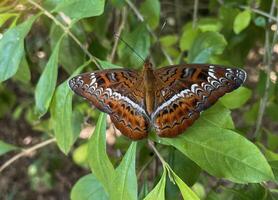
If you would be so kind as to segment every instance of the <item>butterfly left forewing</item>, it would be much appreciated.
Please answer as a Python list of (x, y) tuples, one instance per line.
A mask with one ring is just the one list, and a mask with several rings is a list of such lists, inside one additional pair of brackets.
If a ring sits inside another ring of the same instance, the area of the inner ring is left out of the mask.
[(156, 94), (156, 107), (151, 116), (151, 120), (159, 136), (164, 137), (174, 137), (180, 134), (196, 120), (199, 116), (201, 111), (205, 110), (212, 105), (222, 96), (227, 93), (232, 91), (240, 86), (246, 80), (246, 74), (243, 70), (235, 68), (233, 69), (212, 65), (198, 65), (190, 64), (192, 65), (171, 66), (159, 69), (155, 71), (156, 77), (164, 85), (160, 84), (157, 88)]
[(69, 85), (74, 92), (90, 101), (98, 109), (110, 115), (112, 121), (117, 128), (126, 136), (134, 140), (143, 138), (147, 136), (149, 125), (149, 120), (145, 112), (144, 103), (144, 93), (142, 87), (137, 87), (142, 83), (141, 76), (135, 71), (124, 69), (114, 69), (110, 70), (102, 70), (90, 73), (81, 74), (73, 78), (69, 81)]

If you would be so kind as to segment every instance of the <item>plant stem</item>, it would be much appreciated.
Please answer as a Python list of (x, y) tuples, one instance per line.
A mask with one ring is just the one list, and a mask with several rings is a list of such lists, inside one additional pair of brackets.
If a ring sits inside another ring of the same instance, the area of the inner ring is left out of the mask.
[(3, 164), (0, 168), (0, 173), (6, 168), (12, 164), (14, 162), (20, 158), (25, 156), (31, 153), (32, 152), (36, 151), (36, 150), (41, 148), (56, 141), (55, 137), (50, 139), (46, 140), (31, 147), (27, 149), (23, 149), (22, 151), (11, 158)]
[[(269, 29), (266, 29), (265, 38), (265, 52), (264, 61), (266, 65), (266, 72), (267, 76), (265, 84), (265, 91), (260, 103), (260, 105), (257, 119), (256, 124), (254, 135), (254, 138), (256, 141), (259, 137), (262, 124), (263, 118), (265, 111), (268, 99), (270, 86), (270, 75), (272, 63), (272, 61), (273, 45), (270, 45), (269, 33)], [(275, 0), (273, 0), (272, 3), (269, 16), (273, 16), (275, 7)], [(268, 19), (268, 24), (270, 24), (271, 23), (273, 19), (271, 18)]]
[(199, 0), (194, 0), (194, 6), (193, 19), (193, 23), (192, 24), (193, 28), (195, 28), (197, 24), (197, 19), (198, 15), (197, 17), (198, 13), (198, 8)]

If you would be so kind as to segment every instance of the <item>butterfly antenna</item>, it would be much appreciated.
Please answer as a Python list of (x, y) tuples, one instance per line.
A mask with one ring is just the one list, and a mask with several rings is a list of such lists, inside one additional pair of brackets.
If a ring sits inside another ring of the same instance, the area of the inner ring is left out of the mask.
[(161, 28), (157, 37), (157, 41), (159, 41), (161, 34), (167, 23), (167, 21), (164, 21), (164, 22)]
[(142, 60), (143, 60), (144, 63), (145, 61), (145, 59), (136, 52), (134, 48), (130, 45), (123, 39), (122, 40), (121, 36), (116, 33), (114, 34), (116, 38), (117, 37), (119, 39), (128, 47)]

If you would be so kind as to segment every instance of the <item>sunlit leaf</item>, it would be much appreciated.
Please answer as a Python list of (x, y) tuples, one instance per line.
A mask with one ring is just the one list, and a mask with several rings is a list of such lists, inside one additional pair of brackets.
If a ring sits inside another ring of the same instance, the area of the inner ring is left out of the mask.
[(154, 199), (160, 200), (164, 200), (165, 198), (165, 192), (166, 176), (166, 170), (165, 167), (162, 175), (162, 176), (160, 180), (152, 191), (150, 191), (150, 193), (143, 199), (146, 200), (156, 200)]
[(71, 200), (108, 200), (108, 197), (102, 185), (96, 178), (93, 174), (89, 174), (89, 175), (84, 176), (77, 181), (73, 187), (71, 191)]
[(4, 81), (13, 76), (17, 71), (22, 58), (24, 54), (24, 39), (30, 30), (33, 23), (37, 17), (38, 16), (33, 16), (21, 24), (10, 29), (6, 32), (4, 33), (2, 38), (0, 40), (0, 82)]
[(128, 150), (122, 160), (119, 166), (117, 167), (113, 183), (111, 186), (111, 192), (110, 190), (112, 200), (124, 200), (126, 199), (133, 200), (137, 199), (137, 182), (135, 168), (136, 147), (137, 142), (132, 142)]
[(247, 102), (250, 98), (252, 94), (252, 91), (249, 89), (245, 87), (240, 87), (232, 92), (225, 95), (221, 98), (221, 101), (227, 108), (232, 109), (239, 108)]
[(0, 156), (4, 154), (13, 150), (15, 150), (19, 148), (15, 146), (10, 144), (6, 143), (5, 142), (0, 140)]
[(149, 24), (152, 29), (154, 29), (159, 25), (160, 13), (160, 1), (158, 0), (145, 0), (141, 5), (141, 6), (140, 10), (144, 17), (146, 22)]
[(247, 10), (240, 12), (236, 17), (233, 25), (233, 29), (236, 34), (240, 33), (242, 31), (246, 28), (247, 28), (250, 23), (251, 19), (251, 12), (250, 10)]

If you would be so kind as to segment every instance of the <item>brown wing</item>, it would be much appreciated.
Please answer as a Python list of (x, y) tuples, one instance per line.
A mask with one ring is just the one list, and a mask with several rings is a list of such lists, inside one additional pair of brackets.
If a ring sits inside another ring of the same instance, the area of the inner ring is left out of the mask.
[(161, 83), (161, 87), (157, 87), (156, 96), (156, 106), (154, 111), (151, 116), (151, 120), (159, 136), (164, 137), (174, 137), (180, 134), (196, 120), (199, 116), (201, 111), (205, 110), (216, 102), (223, 95), (232, 91), (240, 86), (246, 80), (246, 71), (239, 69), (223, 68), (219, 66), (201, 64), (189, 64), (191, 65), (171, 66), (159, 69), (154, 72), (156, 76)]
[(90, 73), (81, 74), (73, 78), (69, 81), (69, 86), (74, 92), (90, 101), (95, 107), (104, 112), (109, 114), (114, 125), (126, 136), (134, 140), (141, 139), (148, 136), (149, 120), (145, 111), (143, 87), (138, 87), (143, 83), (142, 79), (136, 71), (124, 69), (113, 69), (111, 70), (102, 70)]

